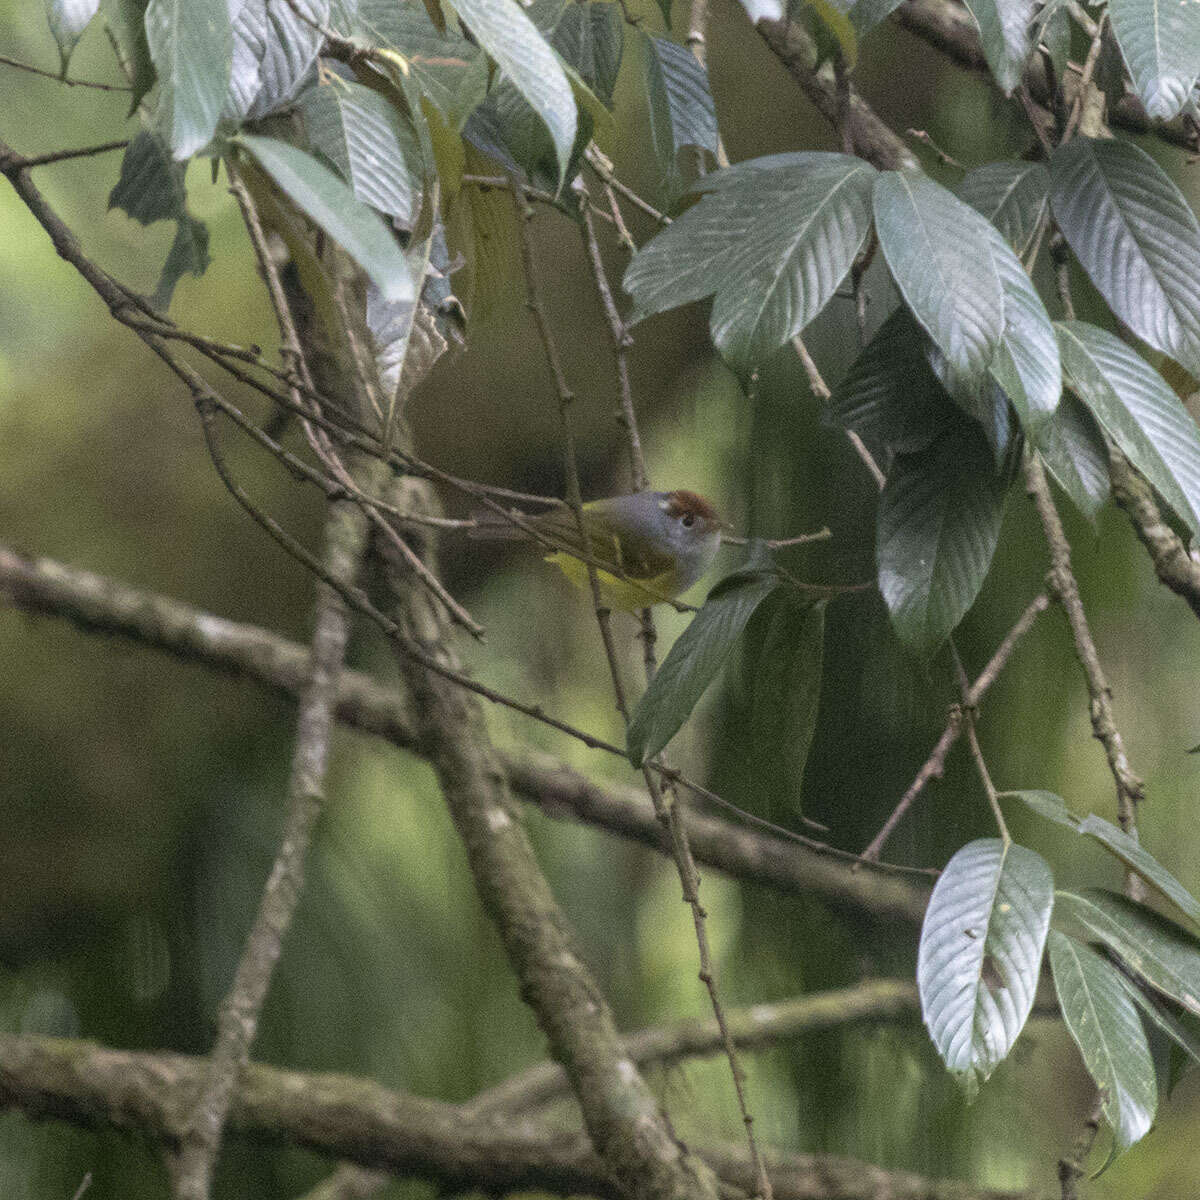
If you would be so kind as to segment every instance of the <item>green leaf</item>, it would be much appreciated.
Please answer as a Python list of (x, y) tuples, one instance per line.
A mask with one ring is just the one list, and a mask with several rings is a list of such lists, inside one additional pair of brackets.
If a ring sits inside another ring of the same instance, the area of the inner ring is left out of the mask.
[(516, 0), (455, 0), (454, 7), (479, 42), (545, 124), (552, 138), (559, 166), (559, 184), (564, 183), (576, 138), (578, 112), (570, 85), (556, 55)]
[(99, 0), (46, 0), (46, 13), (50, 29), (58, 46), (60, 57), (61, 73), (65, 78), (70, 55), (99, 8)]
[(177, 159), (185, 159), (204, 147), (213, 135), (230, 80), (233, 40), (226, 0), (150, 0), (145, 17), (147, 41), (159, 82), (158, 121)]
[(714, 343), (734, 369), (746, 372), (801, 330), (822, 310), (849, 270), (870, 230), (869, 196), (873, 169), (859, 160), (844, 155), (813, 152), (758, 160), (704, 178), (703, 187), (710, 192), (643, 248), (627, 269), (623, 286), (636, 300), (632, 321), (715, 293), (711, 324)]
[(1070, 57), (1071, 39), (1071, 21), (1068, 13), (1066, 0), (1047, 0), (1036, 15), (1031, 27), (1031, 40), (1048, 55), (1057, 80), (1061, 80)]
[(1185, 1010), (1167, 1006), (1168, 1002), (1138, 986), (1123, 973), (1118, 973), (1126, 992), (1150, 1022), (1183, 1051), (1185, 1056), (1194, 1063), (1200, 1064), (1200, 1020)]
[(396, 219), (410, 229), (420, 208), (424, 169), (416, 132), (384, 95), (364, 86), (339, 79), (308, 90), (302, 98), (301, 107), (310, 144), (334, 165), (343, 179), (350, 184), (357, 199)]
[(910, 313), (902, 306), (884, 322), (834, 391), (830, 403), (830, 416), (844, 427), (857, 433), (874, 453), (916, 453), (926, 448), (937, 435), (958, 420), (952, 401), (930, 367), (926, 351), (926, 337)]
[(1107, 453), (1101, 433), (1094, 419), (1078, 399), (1069, 392), (1065, 392), (1053, 417), (1039, 428), (1035, 437), (1037, 448), (1049, 472), (1083, 515), (1094, 524), (1099, 511), (1111, 495)]
[(994, 838), (970, 842), (954, 855), (936, 883), (924, 918), (919, 947), (917, 976), (923, 1019), (940, 1056), (971, 1098), (1010, 1051), (1032, 1009), (1054, 897), (1052, 872), (1046, 862), (1032, 850)]
[(966, 5), (979, 27), (984, 53), (992, 73), (1004, 94), (1010, 96), (1021, 81), (1025, 64), (1032, 48), (1030, 29), (1036, 6), (1035, 0), (966, 0)]
[(154, 306), (163, 312), (168, 308), (176, 284), (185, 272), (200, 277), (209, 263), (208, 248), (209, 237), (207, 227), (188, 213), (186, 205), (185, 167), (172, 158), (169, 148), (158, 133), (143, 131), (132, 140), (123, 158), (120, 176), (109, 197), (108, 209), (119, 208), (144, 225), (165, 219), (175, 220), (178, 225), (176, 237), (167, 257), (153, 300)]
[(356, 27), (372, 46), (399, 54), (408, 72), (397, 70), (400, 84), (411, 75), (420, 93), (428, 98), (456, 131), (460, 130), (473, 110), (484, 100), (487, 92), (489, 69), (486, 54), (461, 35), (448, 31), (439, 33), (420, 4), (398, 3), (393, 0), (360, 0), (356, 16)]
[(1153, 1061), (1143, 1027), (1118, 970), (1090, 947), (1078, 944), (1055, 930), (1049, 937), (1049, 956), (1059, 1002), (1065, 1022), (1082, 1055), (1086, 1067), (1099, 1088), (1103, 1112), (1112, 1129), (1118, 1150), (1124, 1150), (1138, 1141), (1152, 1127), (1157, 1105), (1157, 1087)]
[(1009, 247), (996, 231), (993, 258), (1001, 282), (1004, 299), (1004, 323), (1000, 342), (987, 372), (1010, 400), (1025, 430), (1033, 436), (1052, 417), (1058, 405), (1062, 390), (1060, 355), (1053, 325), (1031, 280)]
[(1001, 799), (1017, 798), (1038, 815), (1096, 841), (1194, 921), (1200, 924), (1200, 904), (1175, 877), (1152, 856), (1137, 840), (1106, 820), (1094, 814), (1081, 818), (1069, 810), (1061, 798), (1046, 791), (1014, 791), (999, 794)]
[(277, 140), (242, 133), (235, 142), (248, 150), (275, 182), (304, 213), (336, 241), (374, 280), (386, 299), (394, 301), (415, 300), (416, 292), (411, 271), (404, 254), (395, 237), (376, 213), (358, 201), (351, 189), (314, 158), (295, 147)]
[(998, 228), (1018, 256), (1025, 256), (1049, 207), (1049, 173), (1044, 164), (1015, 160), (1004, 160), (983, 165), (967, 171), (958, 188), (958, 197), (977, 210)]
[(1195, 533), (1200, 534), (1200, 430), (1170, 387), (1140, 356), (1114, 336), (1083, 321), (1058, 322), (1057, 328), (1066, 380), (1114, 442)]
[(176, 284), (186, 273), (198, 277), (202, 275), (211, 261), (208, 253), (209, 233), (205, 225), (185, 212), (178, 222), (176, 236), (169, 251), (152, 300), (153, 307), (165, 312), (169, 306)]
[(751, 793), (765, 797), (785, 797), (797, 810), (806, 761), (816, 724), (822, 677), (825, 601), (815, 601), (789, 587), (778, 587), (756, 609), (740, 641), (737, 659), (735, 699), (742, 727), (748, 731), (745, 742), (738, 747), (738, 759)]
[(308, 20), (302, 19), (287, 0), (244, 0), (232, 26), (233, 44), (229, 87), (221, 114), (234, 121), (260, 118), (290, 104), (315, 78), (316, 61), (324, 39), (317, 26), (324, 26), (328, 20), (328, 0), (293, 0)]
[(132, 78), (133, 94), (129, 111), (131, 115), (154, 85), (156, 77), (146, 38), (144, 14), (149, 0), (101, 0), (105, 20), (115, 45), (119, 60)]
[(1117, 827), (1097, 815), (1090, 814), (1078, 824), (1078, 832), (1091, 837), (1111, 852), (1123, 863), (1195, 922), (1200, 923), (1200, 904), (1174, 876), (1164, 867), (1136, 840)]
[(1200, 73), (1200, 5), (1176, 0), (1110, 0), (1108, 11), (1112, 28), (1147, 114), (1152, 118), (1168, 120), (1176, 116), (1188, 100)]
[(1081, 940), (1101, 943), (1118, 954), (1131, 971), (1157, 990), (1177, 1001), (1192, 1014), (1200, 1015), (1200, 943), (1185, 929), (1164, 917), (1115, 893), (1093, 888), (1080, 893), (1058, 892), (1056, 917), (1069, 933)]
[(669, 196), (673, 198), (679, 189), (680, 181), (677, 154), (684, 146), (694, 146), (716, 155), (719, 138), (714, 106), (705, 70), (687, 48), (665, 38), (642, 35), (642, 53), (652, 147)]
[(603, 102), (611, 107), (623, 50), (623, 25), (619, 6), (610, 2), (569, 3), (554, 29), (550, 42)]
[(805, 23), (813, 30), (818, 46), (818, 67), (828, 58), (840, 60), (845, 70), (850, 71), (856, 66), (858, 53), (856, 29), (848, 14), (832, 0), (805, 0), (800, 16), (813, 18)]
[(874, 185), (874, 212), (877, 236), (893, 278), (905, 302), (945, 357), (951, 394), (978, 392), (1004, 332), (1004, 291), (993, 253), (999, 239), (993, 226), (977, 212), (921, 173), (888, 171), (877, 175)]
[(913, 652), (927, 657), (939, 647), (972, 605), (983, 583), (998, 540), (1008, 482), (1008, 475), (997, 476), (986, 442), (976, 427), (962, 418), (923, 452), (896, 456), (879, 502), (876, 551), (879, 586), (899, 639)]
[(627, 734), (627, 752), (633, 765), (640, 766), (659, 752), (683, 725), (694, 707), (728, 657), (755, 609), (779, 584), (779, 577), (771, 572), (738, 572), (716, 583), (703, 606), (677, 640), (633, 711)]
[(1151, 157), (1137, 147), (1121, 140), (1077, 137), (1054, 152), (1051, 162), (1051, 203), (1054, 216), (1077, 258), (1117, 316), (1146, 342), (1174, 358), (1195, 375), (1200, 375), (1200, 224), (1177, 187)]

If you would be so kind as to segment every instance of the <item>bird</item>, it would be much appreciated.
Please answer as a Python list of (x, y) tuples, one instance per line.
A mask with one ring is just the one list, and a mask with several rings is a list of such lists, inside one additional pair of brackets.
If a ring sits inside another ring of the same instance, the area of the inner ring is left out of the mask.
[(722, 530), (728, 528), (710, 502), (694, 491), (683, 489), (668, 491), (645, 491), (595, 500), (582, 505), (582, 518), (587, 537), (586, 550), (580, 538), (577, 514), (565, 506), (535, 515), (513, 512), (521, 525), (494, 511), (478, 514), (469, 536), (482, 539), (543, 540), (556, 548), (544, 558), (558, 567), (577, 588), (589, 589), (589, 565), (579, 554), (588, 554), (596, 566), (602, 605), (616, 611), (631, 611), (673, 599), (696, 583), (710, 567), (720, 545)]

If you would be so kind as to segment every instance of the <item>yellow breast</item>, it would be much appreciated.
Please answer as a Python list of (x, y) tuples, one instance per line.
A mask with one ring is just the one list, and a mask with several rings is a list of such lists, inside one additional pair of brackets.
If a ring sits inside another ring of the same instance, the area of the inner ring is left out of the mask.
[[(661, 575), (643, 580), (620, 578), (600, 569), (596, 570), (603, 604), (614, 611), (633, 611), (673, 597), (676, 572), (673, 568)], [(545, 560), (558, 566), (574, 585), (586, 591), (590, 589), (587, 564), (569, 554), (558, 552), (546, 556)]]

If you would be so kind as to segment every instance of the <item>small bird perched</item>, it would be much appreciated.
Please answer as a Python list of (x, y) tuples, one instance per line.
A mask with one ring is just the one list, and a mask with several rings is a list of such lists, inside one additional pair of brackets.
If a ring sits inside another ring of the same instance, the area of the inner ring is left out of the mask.
[[(708, 570), (719, 547), (724, 524), (709, 501), (688, 489), (665, 492), (641, 492), (584, 503), (582, 513), (588, 546), (582, 549), (576, 513), (566, 507), (535, 515), (518, 514), (528, 528), (560, 549), (546, 555), (546, 561), (556, 564), (577, 587), (589, 588), (588, 564), (578, 556), (582, 551), (596, 563), (603, 604), (614, 610), (630, 611), (673, 598), (689, 588)], [(470, 536), (483, 539), (535, 540), (530, 532), (494, 513), (480, 514)]]

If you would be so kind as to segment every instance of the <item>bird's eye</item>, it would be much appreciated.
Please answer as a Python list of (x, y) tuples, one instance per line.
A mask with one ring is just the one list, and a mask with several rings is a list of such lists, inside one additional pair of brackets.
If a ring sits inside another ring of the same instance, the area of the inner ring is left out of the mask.
[(693, 526), (695, 522), (695, 516), (691, 513), (685, 513), (681, 519), (682, 526), (689, 528)]

